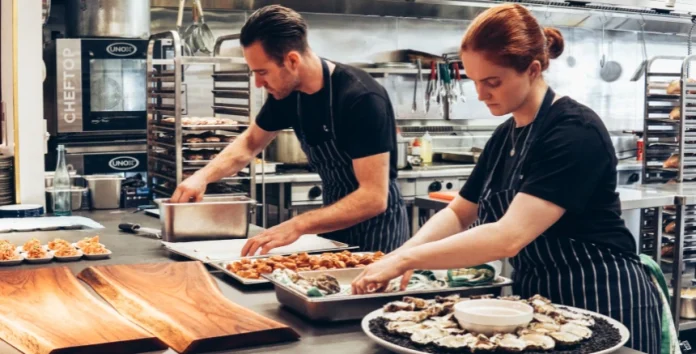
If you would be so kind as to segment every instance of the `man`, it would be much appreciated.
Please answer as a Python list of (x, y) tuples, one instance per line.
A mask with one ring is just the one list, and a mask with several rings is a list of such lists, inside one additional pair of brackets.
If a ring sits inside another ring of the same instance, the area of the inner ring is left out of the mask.
[(307, 25), (303, 18), (293, 10), (277, 5), (271, 5), (256, 11), (242, 28), (240, 39), (246, 61), (253, 72), (256, 86), (265, 88), (270, 95), (253, 123), (238, 139), (225, 149), (208, 165), (183, 182), (171, 198), (176, 202), (200, 201), (207, 184), (233, 174), (243, 168), (273, 140), (279, 130), (293, 127), (311, 166), (320, 176), (324, 187), (322, 208), (302, 214), (249, 239), (242, 251), (242, 256), (255, 255), (260, 248), (263, 255), (274, 248), (292, 243), (304, 234), (321, 234), (326, 237), (360, 247), (364, 251), (391, 251), (405, 242), (409, 234), (406, 210), (396, 180), (396, 147), (395, 120), (391, 104), (385, 89), (364, 71), (338, 63), (326, 61), (315, 54), (307, 44)]

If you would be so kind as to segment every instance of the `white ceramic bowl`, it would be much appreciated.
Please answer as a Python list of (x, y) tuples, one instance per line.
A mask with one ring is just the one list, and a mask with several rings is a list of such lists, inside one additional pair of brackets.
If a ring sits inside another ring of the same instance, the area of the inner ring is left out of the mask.
[(517, 328), (527, 326), (532, 320), (534, 311), (532, 307), (526, 304), (520, 302), (494, 299), (483, 299), (479, 300), (470, 300), (457, 303), (454, 307), (454, 314), (461, 327), (469, 331), (482, 334), (489, 335), (496, 333), (509, 333), (514, 332)]

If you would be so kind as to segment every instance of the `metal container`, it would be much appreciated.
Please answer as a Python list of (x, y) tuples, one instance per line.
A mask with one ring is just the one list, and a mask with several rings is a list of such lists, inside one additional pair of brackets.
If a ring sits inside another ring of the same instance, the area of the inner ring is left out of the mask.
[(156, 199), (155, 201), (160, 207), (160, 219), (162, 226), (162, 240), (168, 242), (195, 241), (218, 239), (247, 238), (251, 213), (256, 204), (254, 200), (245, 196), (224, 196), (220, 197), (204, 197), (203, 201), (195, 203), (170, 203), (168, 199)]
[[(71, 207), (73, 211), (82, 209), (83, 199), (85, 193), (88, 189), (83, 187), (79, 187), (73, 186), (71, 190)], [(49, 213), (53, 212), (53, 203), (55, 191), (54, 191), (53, 187), (46, 187), (46, 208)]]
[(308, 164), (308, 160), (306, 155), (302, 149), (299, 141), (295, 134), (294, 130), (290, 129), (280, 130), (277, 136), (269, 145), (267, 149), (268, 157), (270, 161), (283, 163), (289, 165), (303, 166)]
[(696, 298), (692, 296), (681, 296), (680, 303), (680, 317), (686, 319), (696, 319)]
[(88, 185), (90, 198), (90, 207), (93, 209), (116, 209), (120, 208), (121, 196), (121, 184), (124, 178), (117, 175), (92, 175), (85, 177)]
[[(477, 287), (456, 287), (427, 290), (404, 291), (385, 293), (375, 293), (360, 295), (339, 295), (311, 298), (275, 280), (268, 273), (262, 276), (272, 282), (275, 286), (276, 297), (280, 303), (300, 315), (315, 321), (326, 322), (361, 319), (366, 315), (392, 301), (400, 300), (405, 296), (414, 296), (426, 299), (433, 298), (437, 295), (444, 296), (457, 293), (464, 297), (473, 295), (492, 294), (496, 296), (500, 295), (503, 287), (513, 284), (510, 279), (499, 276), (494, 284)], [(362, 271), (361, 267), (352, 269), (341, 269), (318, 271), (299, 272), (300, 275), (309, 277), (327, 274), (334, 276), (342, 286), (350, 284)]]
[(397, 169), (402, 170), (400, 169), (404, 169), (409, 166), (408, 165), (408, 152), (407, 154), (409, 142), (405, 141), (403, 142), (397, 142)]
[[(70, 174), (71, 184), (72, 186), (85, 187), (86, 187), (85, 181), (83, 177), (81, 175), (77, 175), (74, 171), (70, 171), (69, 176)], [(48, 188), (53, 186), (53, 184), (54, 172), (46, 172), (45, 177), (45, 187)]]
[(69, 38), (101, 37), (138, 38), (147, 39), (150, 35), (150, 0), (66, 0), (66, 15), (67, 33)]

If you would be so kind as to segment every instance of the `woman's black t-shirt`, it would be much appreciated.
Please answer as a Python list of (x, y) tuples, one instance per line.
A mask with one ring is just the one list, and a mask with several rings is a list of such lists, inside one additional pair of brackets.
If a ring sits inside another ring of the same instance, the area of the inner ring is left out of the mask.
[[(544, 233), (551, 237), (568, 237), (573, 239), (607, 246), (617, 250), (636, 253), (636, 242), (621, 217), (620, 199), (616, 191), (617, 179), (615, 151), (608, 132), (598, 115), (589, 108), (568, 97), (564, 97), (557, 100), (551, 107), (545, 120), (545, 127), (530, 126), (516, 128), (512, 117), (498, 127), (486, 145), (476, 166), (460, 192), (461, 197), (477, 204), (486, 178), (493, 172), (491, 187), (494, 193), (509, 188), (511, 172), (518, 160), (524, 142), (531, 129), (541, 129), (522, 166), (522, 182), (518, 192), (529, 194), (553, 203), (565, 209), (566, 213)], [(497, 168), (493, 171), (494, 164), (502, 148), (502, 153)], [(510, 157), (514, 137), (516, 153)]]

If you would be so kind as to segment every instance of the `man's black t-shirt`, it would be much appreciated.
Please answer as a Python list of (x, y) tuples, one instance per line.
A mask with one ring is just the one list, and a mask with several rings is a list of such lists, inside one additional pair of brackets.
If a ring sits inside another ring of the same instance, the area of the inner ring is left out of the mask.
[[(335, 62), (335, 69), (331, 76), (333, 99), (334, 132), (336, 136), (338, 147), (347, 152), (353, 160), (386, 152), (390, 152), (390, 179), (397, 178), (396, 159), (396, 130), (394, 113), (386, 90), (367, 73), (359, 69)], [(270, 95), (256, 118), (257, 125), (267, 131), (276, 131), (289, 128), (300, 129), (304, 132), (310, 146), (323, 142), (327, 137), (323, 129), (324, 125), (331, 127), (328, 115), (329, 88), (324, 87), (319, 91), (311, 95), (294, 92), (284, 99), (276, 100)], [(297, 107), (297, 98), (301, 99), (301, 109), (302, 119), (298, 120)]]
[[(477, 204), (486, 178), (493, 172), (491, 184), (493, 192), (508, 188), (510, 173), (518, 160), (525, 139), (531, 129), (541, 129), (522, 166), (523, 180), (519, 191), (546, 200), (564, 208), (567, 212), (544, 233), (552, 237), (568, 237), (576, 240), (605, 245), (615, 249), (632, 253), (636, 252), (635, 240), (621, 218), (620, 198), (616, 192), (617, 179), (615, 151), (607, 130), (598, 115), (589, 108), (567, 97), (556, 100), (548, 112), (546, 128), (536, 126), (516, 128), (512, 118), (498, 127), (486, 145), (471, 175), (460, 192), (461, 197)], [(514, 136), (516, 143), (516, 156), (510, 156)], [(495, 161), (502, 148), (502, 153), (497, 168), (493, 171)]]

